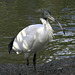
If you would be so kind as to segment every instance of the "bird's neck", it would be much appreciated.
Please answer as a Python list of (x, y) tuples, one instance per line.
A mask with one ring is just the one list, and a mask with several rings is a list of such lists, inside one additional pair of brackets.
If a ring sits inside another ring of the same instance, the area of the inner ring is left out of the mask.
[(48, 29), (52, 30), (52, 28), (48, 21), (49, 20), (46, 20), (42, 18), (40, 18), (41, 21), (44, 26), (44, 29), (48, 30)]
[(43, 32), (44, 36), (49, 37), (49, 40), (53, 38), (53, 30), (50, 24), (49, 24), (48, 20), (46, 20), (42, 18), (40, 18), (41, 21), (43, 25), (43, 29), (42, 34)]

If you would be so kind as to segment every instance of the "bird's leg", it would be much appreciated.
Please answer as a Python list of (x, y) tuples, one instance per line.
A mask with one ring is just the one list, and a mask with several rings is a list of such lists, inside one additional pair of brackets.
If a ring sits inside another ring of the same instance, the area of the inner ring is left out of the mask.
[(29, 75), (29, 61), (27, 57), (26, 61), (27, 59), (27, 65), (26, 63), (27, 67), (27, 75)]
[(33, 62), (35, 72), (36, 74), (36, 53), (34, 53)]

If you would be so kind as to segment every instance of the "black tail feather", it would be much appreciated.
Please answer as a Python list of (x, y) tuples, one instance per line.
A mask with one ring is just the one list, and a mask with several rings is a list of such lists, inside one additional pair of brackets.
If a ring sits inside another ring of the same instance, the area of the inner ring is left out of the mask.
[(13, 40), (8, 44), (8, 49), (9, 55), (12, 49), (13, 43), (15, 38), (11, 39)]

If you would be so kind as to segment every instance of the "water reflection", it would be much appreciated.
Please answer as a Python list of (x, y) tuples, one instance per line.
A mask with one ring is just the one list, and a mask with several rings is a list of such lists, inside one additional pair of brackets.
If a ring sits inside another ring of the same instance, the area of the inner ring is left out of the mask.
[[(7, 51), (7, 46), (8, 44), (15, 35), (17, 35), (18, 32), (25, 27), (31, 24), (40, 23), (39, 17), (40, 19), (41, 15), (41, 14), (44, 9), (50, 10), (51, 11), (53, 16), (55, 16), (56, 19), (59, 20), (59, 21), (65, 29), (66, 33), (64, 36), (63, 32), (60, 29), (57, 24), (54, 24), (51, 20), (50, 23), (54, 30), (54, 39), (41, 51), (39, 52), (41, 53), (37, 53), (37, 63), (43, 63), (58, 59), (66, 58), (70, 57), (74, 57), (75, 55), (75, 1), (73, 0), (59, 0), (61, 1), (57, 0), (58, 1), (54, 0), (50, 1), (48, 0), (44, 1), (46, 0), (30, 0), (32, 1), (26, 0), (22, 0), (24, 1), (18, 0), (3, 0), (1, 1), (0, 2), (0, 11), (1, 9), (0, 14), (1, 14), (0, 17), (0, 60), (3, 60), (1, 61), (0, 62), (1, 63), (24, 63), (25, 58), (24, 60), (23, 54), (19, 55), (19, 56), (13, 53), (12, 52), (10, 56)], [(32, 60), (33, 56), (31, 54), (30, 56), (30, 60)], [(33, 62), (31, 61), (30, 61), (31, 63)]]

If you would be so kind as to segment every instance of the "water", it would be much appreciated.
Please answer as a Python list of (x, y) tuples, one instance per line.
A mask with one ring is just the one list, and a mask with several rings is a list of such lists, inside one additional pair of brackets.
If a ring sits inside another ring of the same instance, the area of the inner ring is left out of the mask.
[[(26, 62), (24, 57), (23, 54), (17, 55), (15, 53), (11, 53), (9, 56), (8, 52), (8, 48), (7, 47), (12, 38), (17, 35), (17, 33), (25, 27), (29, 25), (34, 24), (40, 23), (40, 20), (39, 19), (41, 16), (42, 11), (45, 9), (49, 10), (56, 19), (59, 20), (59, 21), (65, 29), (66, 30), (66, 34), (64, 35), (63, 33), (57, 24), (56, 24), (51, 21), (50, 21), (52, 28), (53, 26), (54, 32), (54, 36), (55, 36), (53, 40), (46, 46), (46, 48), (37, 53), (37, 63), (40, 64), (38, 63), (43, 63), (48, 62), (54, 60), (62, 59), (64, 58), (75, 57), (75, 1), (73, 0), (59, 0), (61, 1), (57, 0), (58, 1), (54, 0), (30, 0), (32, 1), (28, 0), (3, 0), (1, 1), (0, 2), (0, 63), (24, 63)], [(30, 63), (32, 63), (33, 54), (31, 54), (29, 60), (30, 58)]]

